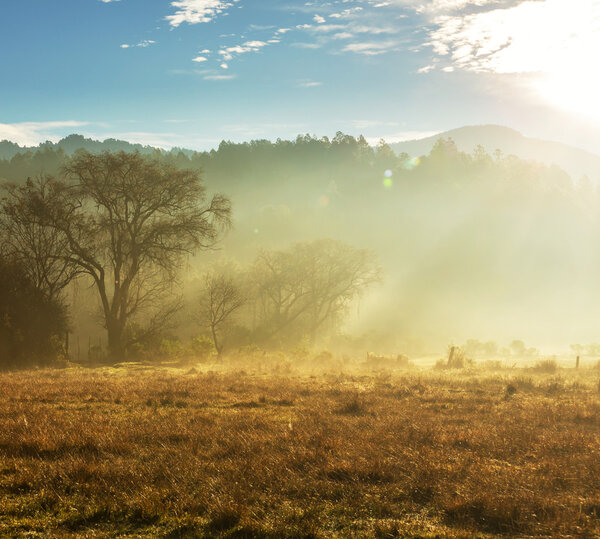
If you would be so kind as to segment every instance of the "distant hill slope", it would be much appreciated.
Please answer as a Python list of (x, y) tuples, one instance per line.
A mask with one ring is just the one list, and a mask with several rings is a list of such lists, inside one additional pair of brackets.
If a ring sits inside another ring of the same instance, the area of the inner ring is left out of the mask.
[(452, 138), (461, 151), (470, 153), (479, 145), (483, 146), (490, 155), (499, 148), (505, 155), (515, 155), (523, 159), (537, 161), (548, 165), (555, 164), (561, 167), (575, 179), (579, 179), (582, 175), (587, 175), (592, 179), (600, 182), (600, 156), (587, 151), (560, 143), (526, 137), (516, 130), (506, 127), (495, 125), (486, 125), (482, 126), (468, 126), (448, 131), (426, 138), (390, 144), (394, 151), (399, 154), (405, 152), (412, 156), (428, 155), (436, 141), (442, 138)]

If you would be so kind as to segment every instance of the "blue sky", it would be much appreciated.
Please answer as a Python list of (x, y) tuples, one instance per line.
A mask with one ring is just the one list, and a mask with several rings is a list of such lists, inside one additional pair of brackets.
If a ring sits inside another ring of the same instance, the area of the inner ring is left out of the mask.
[(200, 149), (215, 147), (221, 139), (288, 138), (300, 133), (332, 136), (338, 130), (376, 140), (382, 137), (389, 141), (414, 138), (464, 125), (498, 123), (519, 129), (528, 135), (567, 142), (600, 152), (600, 109), (596, 101), (600, 85), (593, 58), (600, 48), (600, 0), (335, 0), (331, 1), (257, 0), (0, 0), (0, 136), (27, 145), (77, 132), (96, 138), (114, 137), (166, 147), (174, 145)]

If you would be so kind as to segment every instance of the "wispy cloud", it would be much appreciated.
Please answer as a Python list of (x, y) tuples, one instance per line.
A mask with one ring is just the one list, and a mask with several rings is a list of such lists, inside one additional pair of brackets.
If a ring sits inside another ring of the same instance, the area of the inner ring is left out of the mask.
[(169, 150), (176, 147), (201, 150), (213, 147), (220, 141), (216, 138), (203, 138), (184, 135), (180, 133), (166, 132), (126, 131), (121, 132), (117, 131), (98, 134), (97, 132), (83, 132), (82, 135), (95, 140), (104, 140), (108, 138), (127, 141), (133, 144), (139, 144), (151, 146)]
[(396, 49), (398, 44), (396, 41), (385, 41), (381, 42), (357, 42), (349, 44), (343, 47), (342, 52), (351, 52), (364, 55), (373, 56), (386, 53)]
[(119, 46), (123, 49), (126, 49), (134, 47), (138, 47), (145, 48), (156, 43), (156, 41), (152, 40), (144, 40), (134, 44), (122, 44)]
[[(311, 23), (296, 24), (296, 30), (303, 32), (314, 40), (312, 48), (319, 48), (327, 46), (331, 52), (346, 53), (352, 53), (368, 56), (380, 55), (399, 49), (402, 44), (406, 47), (405, 24), (400, 23), (406, 16), (403, 11), (410, 8), (415, 11), (418, 7), (402, 0), (397, 0), (393, 2), (376, 2), (372, 0), (349, 0), (341, 2), (335, 2), (307, 3), (303, 9), (309, 13), (312, 8), (313, 14)], [(303, 41), (295, 45), (307, 47), (307, 41)], [(392, 11), (381, 10), (389, 7)]]
[(0, 140), (9, 140), (22, 146), (34, 146), (46, 141), (56, 142), (67, 134), (68, 129), (89, 125), (89, 122), (73, 121), (51, 121), (49, 122), (26, 122), (7, 124), (0, 123)]
[(236, 78), (236, 74), (224, 75), (226, 74), (221, 75), (217, 74), (210, 74), (203, 76), (204, 80), (211, 81), (223, 81), (232, 80)]
[(268, 45), (268, 42), (257, 40), (247, 41), (240, 45), (225, 47), (221, 48), (218, 52), (224, 61), (229, 61), (233, 59), (234, 55), (238, 55), (245, 54), (251, 52), (256, 52)]
[(299, 87), (306, 88), (313, 88), (317, 87), (322, 86), (323, 82), (308, 80), (303, 80), (305, 81), (300, 81), (298, 84)]
[[(600, 80), (591, 60), (600, 48), (600, 0), (579, 0), (572, 2), (561, 0), (533, 0), (517, 2), (505, 2), (503, 7), (481, 0), (486, 8), (478, 11), (434, 17), (435, 28), (430, 33), (429, 43), (443, 71), (459, 70), (503, 74), (531, 74), (534, 86), (541, 96), (565, 109), (590, 115), (600, 121), (600, 108), (597, 97), (600, 93)], [(455, 0), (456, 8), (468, 3)]]
[(440, 131), (405, 131), (403, 132), (393, 132), (377, 137), (366, 137), (367, 142), (370, 144), (375, 145), (383, 138), (388, 143), (402, 142), (412, 140), (418, 140), (430, 137), (440, 133)]
[(562, 0), (531, 0), (509, 8), (495, 9), (474, 14), (439, 17), (435, 19), (437, 27), (431, 34), (430, 44), (438, 55), (447, 57), (454, 66), (474, 71), (485, 71), (505, 73), (552, 72), (557, 66), (587, 60), (588, 56), (600, 47), (600, 0), (579, 0), (575, 3)]

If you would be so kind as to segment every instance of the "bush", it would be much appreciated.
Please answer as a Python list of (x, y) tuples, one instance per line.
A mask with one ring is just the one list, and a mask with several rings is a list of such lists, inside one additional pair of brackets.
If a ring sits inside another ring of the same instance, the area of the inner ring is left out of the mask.
[(455, 346), (450, 346), (448, 352), (448, 360), (441, 359), (436, 362), (435, 369), (462, 369), (473, 365), (473, 360), (466, 357), (465, 352), (462, 348)]
[(487, 360), (482, 363), (481, 363), (480, 367), (486, 370), (503, 370), (504, 368), (502, 361), (498, 360)]
[(182, 357), (184, 353), (184, 347), (180, 341), (175, 339), (164, 338), (161, 342), (159, 349), (159, 355), (161, 359), (171, 360), (178, 359)]
[(193, 339), (192, 340), (189, 346), (191, 352), (194, 357), (201, 360), (208, 360), (214, 351), (214, 344), (212, 340), (206, 336), (202, 335)]
[(551, 374), (556, 372), (558, 368), (558, 365), (555, 359), (549, 359), (543, 360), (537, 362), (534, 368), (538, 372)]
[(338, 414), (351, 415), (363, 415), (366, 411), (366, 405), (364, 400), (357, 393), (350, 396), (345, 401), (336, 411)]
[(58, 300), (50, 298), (42, 291), (36, 288), (32, 281), (27, 277), (27, 272), (18, 264), (5, 259), (0, 261), (0, 368), (26, 367), (38, 364), (46, 364), (65, 355), (65, 350), (63, 345), (65, 334), (68, 328), (66, 309)]

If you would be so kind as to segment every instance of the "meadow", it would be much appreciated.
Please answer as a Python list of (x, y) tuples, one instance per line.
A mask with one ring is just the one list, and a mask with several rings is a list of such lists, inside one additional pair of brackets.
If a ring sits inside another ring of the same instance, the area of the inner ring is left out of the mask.
[(248, 364), (155, 367), (129, 363), (114, 367), (35, 370), (0, 373), (0, 536), (57, 537), (498, 537), (596, 537), (600, 535), (600, 371), (588, 366), (576, 369), (487, 368), (479, 367), (450, 371), (427, 368), (369, 371), (347, 366), (332, 368), (317, 363), (301, 371), (291, 366)]

